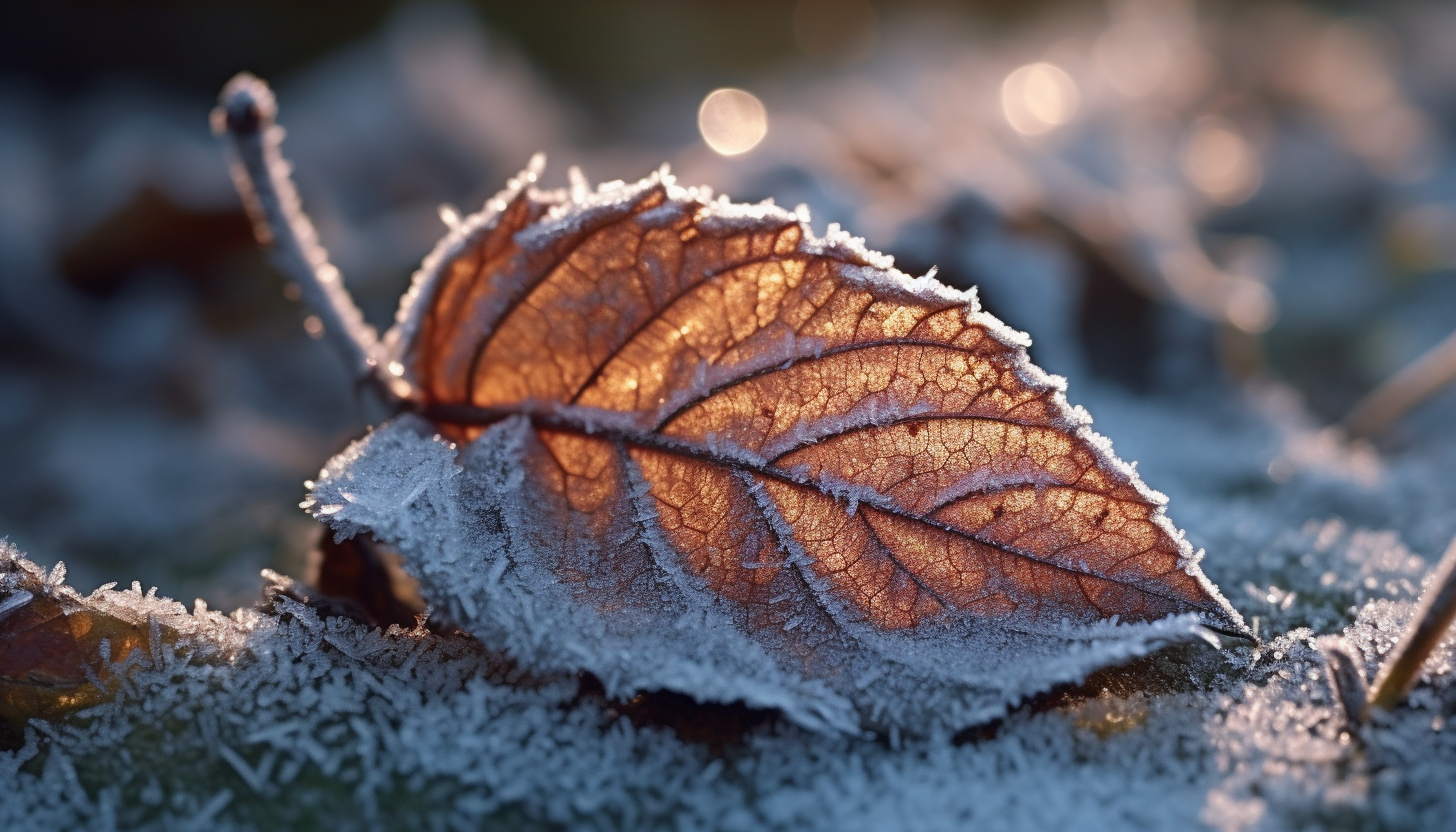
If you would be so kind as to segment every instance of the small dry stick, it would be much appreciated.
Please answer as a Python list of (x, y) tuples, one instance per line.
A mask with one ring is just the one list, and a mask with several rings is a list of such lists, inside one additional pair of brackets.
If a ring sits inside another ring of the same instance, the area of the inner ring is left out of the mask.
[(1371, 690), (1369, 705), (1390, 711), (1403, 700), (1413, 685), (1425, 661), (1440, 642), (1456, 616), (1456, 539), (1452, 540), (1437, 568), (1434, 580), (1422, 598), (1408, 629), (1381, 669)]
[(1344, 419), (1343, 424), (1348, 434), (1353, 437), (1370, 437), (1379, 433), (1390, 423), (1456, 380), (1456, 331), (1404, 367), (1360, 400)]
[(310, 220), (302, 211), (299, 196), (291, 178), (291, 167), (280, 152), (283, 129), (275, 124), (276, 100), (266, 83), (248, 73), (238, 74), (225, 86), (210, 119), (213, 133), (227, 139), (234, 156), (230, 171), (260, 243), (270, 249), (276, 266), (299, 287), (303, 299), (320, 319), (324, 333), (340, 351), (356, 384), (371, 383), (389, 397), (389, 387), (378, 375), (378, 341), (374, 329), (367, 324), (343, 284), (339, 270), (329, 262)]

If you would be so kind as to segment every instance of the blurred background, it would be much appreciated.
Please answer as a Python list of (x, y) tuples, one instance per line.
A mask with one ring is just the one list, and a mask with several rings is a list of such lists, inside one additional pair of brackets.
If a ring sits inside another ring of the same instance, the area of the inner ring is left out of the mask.
[[(1034, 338), (1033, 359), (1070, 379), (1073, 402), (1167, 403), (1305, 425), (1310, 442), (1339, 445), (1346, 457), (1411, 454), (1449, 431), (1456, 395), (1445, 389), (1355, 447), (1329, 431), (1365, 394), (1456, 331), (1456, 4), (1432, 2), (866, 2), (862, 0), (493, 3), (83, 2), (16, 3), (0, 14), (0, 532), (42, 564), (65, 560), (78, 587), (135, 579), (225, 609), (254, 599), (262, 566), (300, 575), (319, 528), (296, 508), (306, 478), (380, 415), (356, 399), (339, 362), (254, 244), (206, 118), (218, 90), (235, 71), (250, 70), (274, 84), (306, 208), (368, 317), (384, 326), (417, 263), (443, 233), (439, 205), (474, 211), (538, 150), (548, 152), (547, 186), (564, 185), (571, 163), (593, 180), (636, 179), (667, 161), (684, 184), (705, 184), (738, 200), (810, 205), (817, 233), (838, 222), (915, 274), (937, 265), (943, 281), (978, 288), (985, 306)], [(1265, 489), (1298, 476), (1303, 457), (1287, 443), (1267, 453)], [(1121, 443), (1114, 407), (1099, 427)]]

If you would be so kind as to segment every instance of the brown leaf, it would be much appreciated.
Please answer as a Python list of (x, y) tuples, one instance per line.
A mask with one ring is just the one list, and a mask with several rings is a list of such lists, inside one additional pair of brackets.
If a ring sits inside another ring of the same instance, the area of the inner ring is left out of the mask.
[[(1033, 626), (1108, 619), (1147, 621), (1182, 612), (1200, 612), (1213, 627), (1238, 630), (1240, 623), (1191, 563), (1188, 545), (1163, 517), (1161, 497), (1147, 490), (1066, 405), (1059, 384), (1028, 363), (1022, 340), (966, 298), (926, 280), (912, 282), (848, 240), (813, 241), (799, 216), (769, 207), (709, 205), (705, 193), (676, 189), (658, 176), (563, 221), (549, 215), (569, 204), (564, 196), (519, 186), (504, 196), (500, 213), (448, 245), (419, 284), (405, 317), (404, 373), (424, 411), (468, 438), (510, 413), (530, 416), (537, 440), (529, 473), (552, 493), (563, 528), (589, 528), (604, 547), (646, 510), (683, 568), (741, 606), (746, 627), (780, 627), (797, 618), (832, 629), (836, 611), (885, 629), (920, 628), (949, 617), (974, 616)], [(647, 506), (633, 504), (638, 489), (651, 495)]]
[(48, 577), (27, 562), (12, 560), (3, 563), (4, 574), (0, 574), (0, 719), (21, 723), (31, 718), (54, 718), (110, 698), (114, 685), (113, 668), (149, 643), (147, 625), (109, 608), (91, 604), (60, 583), (64, 569)]
[(1196, 567), (1198, 556), (1163, 514), (1164, 497), (1146, 488), (1062, 395), (1063, 383), (1028, 362), (1025, 339), (932, 277), (911, 279), (837, 229), (815, 239), (804, 217), (775, 207), (734, 205), (675, 185), (665, 171), (634, 185), (541, 192), (534, 167), (443, 240), (417, 276), (383, 348), (394, 391), (456, 446), (419, 436), (417, 420), (392, 422), (329, 463), (305, 505), (345, 535), (365, 529), (399, 548), (429, 598), (486, 641), (540, 669), (591, 671), (614, 697), (659, 687), (713, 700), (783, 708), (803, 725), (907, 725), (987, 718), (1019, 698), (1195, 632), (1181, 613), (1219, 630), (1243, 634), (1243, 622)]

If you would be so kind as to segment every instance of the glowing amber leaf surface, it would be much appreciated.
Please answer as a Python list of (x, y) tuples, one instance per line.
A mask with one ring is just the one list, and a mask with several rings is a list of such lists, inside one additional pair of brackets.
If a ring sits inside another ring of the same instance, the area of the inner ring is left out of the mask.
[(541, 509), (561, 529), (552, 571), (586, 602), (611, 611), (654, 563), (712, 593), (744, 632), (773, 632), (777, 647), (812, 665), (817, 644), (842, 638), (846, 629), (917, 632), (972, 619), (1030, 632), (1105, 620), (1150, 621), (1189, 612), (1216, 629), (1241, 632), (1243, 623), (1198, 569), (1193, 551), (1164, 515), (1163, 503), (1064, 400), (1062, 383), (1029, 363), (1024, 338), (979, 309), (973, 295), (950, 290), (930, 277), (911, 279), (837, 229), (816, 239), (803, 216), (770, 205), (740, 206), (677, 185), (665, 171), (633, 185), (610, 183), (590, 193), (580, 182), (569, 192), (538, 190), (534, 168), (444, 240), (417, 277), (390, 340), (408, 396), (446, 435), (467, 442), (509, 417), (530, 424), (521, 459)]
[(54, 718), (105, 700), (115, 689), (113, 669), (148, 644), (149, 632), (145, 622), (138, 622), (97, 599), (85, 599), (60, 583), (64, 569), (48, 576), (29, 563), (21, 561), (0, 540), (0, 719), (22, 724), (30, 718)]

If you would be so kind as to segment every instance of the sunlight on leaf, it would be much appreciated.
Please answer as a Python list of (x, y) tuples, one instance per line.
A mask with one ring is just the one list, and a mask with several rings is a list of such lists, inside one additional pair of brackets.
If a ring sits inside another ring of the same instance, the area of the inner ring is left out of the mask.
[[(307, 507), (341, 531), (370, 528), (421, 569), (428, 597), (458, 606), (451, 611), (478, 634), (500, 609), (480, 612), (498, 586), (472, 594), (469, 578), (439, 568), (415, 538), (427, 534), (444, 563), (486, 562), (495, 573), (527, 561), (623, 638), (669, 638), (663, 618), (707, 615), (701, 650), (757, 653), (778, 672), (860, 686), (853, 676), (886, 672), (885, 661), (918, 664), (900, 680), (899, 703), (925, 684), (1007, 691), (1073, 677), (1113, 659), (1109, 655), (1062, 664), (1025, 646), (1012, 650), (1030, 666), (992, 671), (977, 662), (1025, 642), (1062, 645), (1072, 628), (1123, 622), (1119, 656), (1138, 654), (1150, 642), (1125, 625), (1169, 620), (1243, 633), (1242, 622), (1197, 568), (1197, 555), (1164, 515), (1162, 498), (1113, 455), (1082, 410), (1068, 406), (1055, 379), (1026, 359), (1026, 338), (979, 309), (973, 294), (957, 292), (928, 277), (913, 279), (833, 226), (823, 239), (808, 230), (806, 217), (771, 205), (734, 205), (701, 189), (682, 189), (665, 170), (635, 184), (610, 183), (592, 192), (581, 181), (568, 192), (534, 188), (540, 160), (483, 211), (461, 222), (426, 261), (385, 340), (392, 376), (413, 391), (407, 403), (445, 435), (440, 441), (408, 438), (422, 426), (396, 421), (333, 462), (315, 487)], [(790, 707), (736, 687), (732, 672), (718, 674), (720, 692), (662, 679), (641, 680), (711, 698), (744, 698), (751, 704)], [(430, 447), (451, 440), (474, 444), (460, 452), (466, 483), (456, 482), (456, 463)], [(679, 660), (691, 641), (668, 647), (669, 657), (633, 658), (640, 666)], [(875, 704), (876, 718), (899, 722), (901, 705)], [(605, 680), (632, 676), (576, 657)], [(526, 638), (516, 624), (500, 623), (507, 638)], [(507, 472), (483, 481), (472, 469)]]
[(604, 543), (619, 534), (662, 538), (670, 551), (648, 556), (678, 558), (699, 579), (778, 626), (798, 617), (807, 631), (834, 630), (836, 613), (892, 630), (967, 614), (1034, 626), (1105, 619), (1152, 620), (1180, 612), (1201, 612), (1216, 626), (1235, 627), (1234, 619), (1190, 563), (1188, 546), (1162, 516), (1162, 502), (1088, 430), (1086, 416), (1067, 407), (1058, 382), (1028, 363), (1020, 337), (977, 308), (974, 299), (927, 279), (910, 280), (842, 233), (814, 241), (799, 216), (770, 206), (728, 206), (657, 175), (637, 185), (604, 191), (579, 208), (525, 187), (514, 193), (496, 225), (463, 236), (415, 288), (400, 349), (426, 410), (472, 439), (489, 423), (520, 412), (537, 419), (529, 473), (555, 495), (562, 527), (595, 529)]

